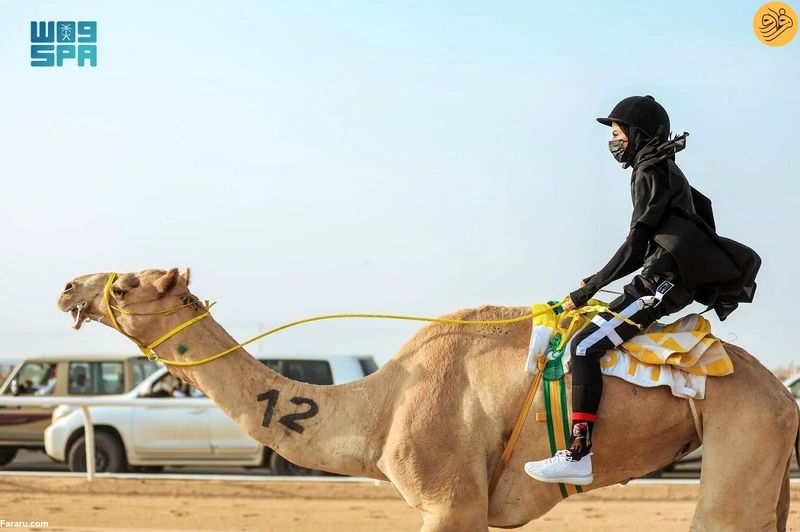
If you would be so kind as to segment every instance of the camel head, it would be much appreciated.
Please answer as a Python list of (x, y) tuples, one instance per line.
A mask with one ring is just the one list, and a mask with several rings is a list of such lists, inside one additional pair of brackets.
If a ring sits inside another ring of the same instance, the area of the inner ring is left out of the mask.
[[(155, 326), (162, 316), (155, 313), (195, 299), (188, 291), (190, 273), (188, 268), (180, 275), (176, 267), (168, 271), (155, 269), (150, 269), (135, 273), (117, 274), (108, 291), (110, 305), (118, 309), (115, 313), (117, 320), (124, 331), (141, 342), (149, 332), (144, 330)], [(58, 306), (61, 311), (71, 313), (74, 322), (72, 327), (78, 330), (85, 321), (98, 321), (111, 327), (105, 292), (110, 273), (96, 273), (77, 277), (66, 284), (58, 300)]]

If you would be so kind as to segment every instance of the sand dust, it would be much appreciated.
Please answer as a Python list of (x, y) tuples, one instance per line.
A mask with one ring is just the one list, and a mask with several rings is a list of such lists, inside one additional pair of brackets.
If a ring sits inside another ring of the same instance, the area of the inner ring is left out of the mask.
[[(406, 505), (390, 485), (370, 483), (227, 481), (218, 480), (98, 479), (90, 483), (82, 478), (24, 477), (0, 476), (0, 518), (9, 521), (49, 521), (48, 531), (107, 530), (249, 530), (289, 532), (298, 531), (417, 531), (421, 523), (419, 513)], [(560, 504), (544, 517), (517, 530), (530, 531), (574, 531), (577, 523), (582, 531), (616, 530), (657, 532), (687, 530), (693, 512), (698, 489), (697, 485), (629, 485), (606, 488), (570, 499)], [(793, 507), (789, 525), (790, 529), (800, 529), (800, 486), (792, 488)]]

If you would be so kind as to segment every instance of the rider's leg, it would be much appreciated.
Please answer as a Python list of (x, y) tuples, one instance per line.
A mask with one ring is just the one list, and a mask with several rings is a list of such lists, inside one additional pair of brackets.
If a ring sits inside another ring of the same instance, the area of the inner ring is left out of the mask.
[(592, 479), (590, 455), (591, 445), (591, 434), (602, 394), (602, 377), (599, 360), (607, 350), (617, 347), (642, 331), (639, 327), (626, 321), (626, 319), (640, 325), (643, 330), (662, 316), (678, 310), (691, 303), (691, 295), (682, 287), (673, 286), (656, 306), (647, 305), (660, 282), (640, 275), (635, 277), (630, 284), (625, 286), (623, 293), (608, 306), (614, 313), (602, 313), (597, 316), (570, 341), (573, 373), (573, 428), (568, 450), (558, 452), (554, 458), (526, 464), (525, 470), (536, 479), (547, 482), (564, 482), (587, 485)]
[[(589, 454), (591, 447), (591, 436), (600, 402), (603, 388), (600, 360), (607, 350), (613, 349), (640, 333), (641, 329), (635, 325), (628, 323), (611, 313), (601, 313), (577, 334), (570, 344), (573, 377), (572, 390), (572, 429), (569, 445), (570, 457), (574, 460), (579, 460)], [(642, 304), (637, 294), (631, 294), (627, 291), (609, 306), (610, 310), (645, 328), (661, 316), (653, 308), (642, 308)]]
[[(692, 293), (679, 284), (661, 285), (666, 279), (664, 275), (648, 272), (637, 276), (623, 289), (623, 293), (608, 306), (611, 311), (599, 314), (570, 341), (570, 347), (573, 372), (573, 427), (570, 448), (572, 457), (578, 460), (587, 454), (591, 446), (591, 431), (594, 425), (602, 394), (602, 377), (599, 360), (607, 350), (615, 348), (640, 333), (655, 321), (666, 315), (681, 309), (692, 302)], [(660, 285), (667, 289), (657, 304), (652, 304), (652, 298)], [(630, 323), (621, 318), (626, 318)]]

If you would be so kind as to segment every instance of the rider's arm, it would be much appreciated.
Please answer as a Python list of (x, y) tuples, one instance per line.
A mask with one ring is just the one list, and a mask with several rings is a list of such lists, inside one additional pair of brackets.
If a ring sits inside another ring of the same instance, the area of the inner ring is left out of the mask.
[(608, 263), (596, 274), (584, 280), (586, 285), (570, 293), (571, 300), (578, 307), (583, 306), (602, 287), (635, 271), (643, 265), (649, 241), (653, 232), (658, 226), (669, 205), (669, 191), (668, 178), (659, 167), (651, 167), (644, 169), (637, 169), (632, 183), (633, 211), (630, 231), (626, 239)]
[(570, 293), (570, 298), (577, 307), (583, 306), (599, 289), (611, 282), (627, 275), (640, 268), (643, 264), (651, 230), (645, 226), (636, 224), (624, 242), (606, 265), (597, 273), (589, 278), (584, 286)]

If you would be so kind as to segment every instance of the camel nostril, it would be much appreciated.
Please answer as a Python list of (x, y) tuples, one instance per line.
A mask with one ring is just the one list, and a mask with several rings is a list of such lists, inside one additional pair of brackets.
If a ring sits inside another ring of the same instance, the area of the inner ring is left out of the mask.
[(71, 290), (75, 287), (73, 283), (72, 282), (68, 282), (65, 287), (64, 292), (67, 292)]

